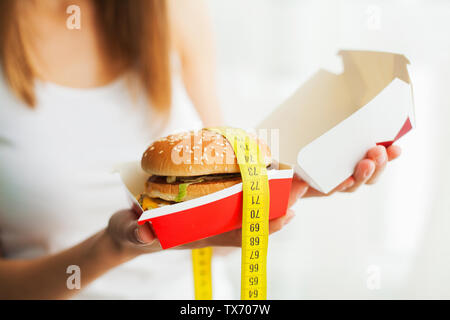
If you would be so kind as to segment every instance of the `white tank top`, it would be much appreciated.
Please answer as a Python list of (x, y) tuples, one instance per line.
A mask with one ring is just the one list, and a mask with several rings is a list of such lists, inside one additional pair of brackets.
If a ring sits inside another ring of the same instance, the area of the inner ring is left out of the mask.
[[(158, 134), (152, 124), (155, 120), (143, 93), (136, 99), (131, 98), (124, 76), (107, 86), (91, 89), (75, 89), (38, 81), (35, 88), (37, 104), (35, 109), (30, 109), (15, 98), (1, 76), (0, 83), (0, 240), (3, 256), (8, 259), (33, 258), (58, 252), (79, 243), (106, 226), (111, 215), (118, 210), (129, 207), (120, 180), (110, 172), (115, 164), (122, 161), (139, 160), (144, 150)], [(193, 299), (193, 284), (190, 251), (168, 251), (144, 255), (112, 270), (84, 288), (81, 269), (81, 290), (77, 298), (92, 299)], [(159, 135), (164, 135), (170, 132), (199, 128), (201, 123), (185, 91), (180, 78), (175, 73), (173, 84), (173, 105), (168, 126)], [(221, 257), (216, 257), (213, 263), (214, 273), (214, 298), (233, 298)]]

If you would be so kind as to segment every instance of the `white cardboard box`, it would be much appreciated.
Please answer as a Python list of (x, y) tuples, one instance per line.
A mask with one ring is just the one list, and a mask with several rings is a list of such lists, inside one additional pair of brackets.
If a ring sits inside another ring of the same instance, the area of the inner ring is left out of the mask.
[(258, 126), (259, 129), (279, 129), (279, 160), (294, 165), (296, 173), (313, 187), (321, 192), (328, 193), (352, 174), (356, 165), (365, 155), (368, 150), (377, 144), (388, 146), (415, 126), (412, 86), (407, 66), (409, 62), (403, 55), (383, 52), (361, 51), (340, 51), (344, 68), (343, 74), (334, 74), (322, 69), (318, 71), (289, 98), (283, 103)]

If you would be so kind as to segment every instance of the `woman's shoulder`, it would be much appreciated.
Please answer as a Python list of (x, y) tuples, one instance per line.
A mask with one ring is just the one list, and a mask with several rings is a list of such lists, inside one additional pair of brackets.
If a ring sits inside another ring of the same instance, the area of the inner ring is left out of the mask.
[(187, 1), (169, 0), (167, 9), (168, 13), (168, 20), (172, 44), (173, 49), (182, 57), (189, 55), (189, 52), (198, 47), (198, 43), (202, 41), (202, 39), (206, 39), (209, 37), (203, 37), (204, 34), (212, 32), (210, 31), (211, 24), (209, 18), (208, 6), (205, 0), (193, 0)]

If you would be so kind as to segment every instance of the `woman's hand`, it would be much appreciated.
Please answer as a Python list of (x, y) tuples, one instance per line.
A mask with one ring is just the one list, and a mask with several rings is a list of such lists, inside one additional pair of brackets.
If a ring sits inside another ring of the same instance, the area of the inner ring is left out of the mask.
[[(137, 222), (138, 215), (136, 210), (123, 210), (114, 214), (110, 219), (106, 232), (112, 239), (122, 254), (129, 255), (136, 255), (155, 252), (162, 250), (161, 246), (151, 226), (149, 223), (139, 226)], [(173, 249), (194, 249), (212, 246), (217, 247), (241, 247), (241, 229), (237, 229), (201, 240), (176, 247)], [(290, 209), (285, 216), (271, 220), (269, 224), (269, 234), (279, 231), (294, 217), (294, 213)]]
[(318, 191), (311, 187), (299, 177), (295, 174), (292, 186), (289, 203), (289, 208), (300, 198), (322, 196), (327, 196), (337, 192), (353, 192), (359, 188), (362, 184), (373, 184), (377, 181), (384, 170), (388, 162), (393, 160), (399, 157), (401, 153), (400, 147), (393, 145), (387, 148), (383, 146), (377, 146), (370, 149), (367, 153), (365, 158), (358, 163), (352, 176), (347, 179), (329, 193), (325, 194)]

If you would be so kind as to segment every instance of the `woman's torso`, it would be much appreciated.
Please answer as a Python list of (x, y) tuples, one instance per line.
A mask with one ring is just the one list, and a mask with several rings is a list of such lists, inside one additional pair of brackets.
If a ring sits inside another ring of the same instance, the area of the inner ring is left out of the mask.
[[(2, 78), (0, 84), (0, 238), (3, 254), (7, 259), (36, 257), (57, 252), (80, 242), (106, 226), (109, 218), (115, 211), (128, 207), (122, 184), (117, 176), (111, 173), (113, 167), (117, 162), (138, 160), (149, 143), (159, 135), (200, 127), (201, 123), (188, 98), (179, 78), (174, 76), (173, 105), (168, 124), (162, 132), (156, 132), (159, 122), (149, 108), (144, 93), (132, 99), (124, 76), (106, 86), (90, 89), (73, 89), (39, 81), (36, 85), (37, 105), (34, 110), (23, 105), (12, 95)], [(193, 298), (193, 291), (190, 258), (190, 251), (166, 251), (140, 257), (111, 271), (82, 291), (79, 298)], [(215, 284), (217, 296), (228, 295), (228, 283)], [(216, 261), (216, 280), (222, 281), (220, 261)]]
[[(126, 76), (116, 77), (121, 69), (120, 64), (103, 55), (96, 31), (88, 1), (81, 3), (84, 18), (81, 30), (69, 31), (57, 20), (51, 21), (45, 17), (47, 11), (32, 10), (29, 22), (36, 50), (33, 62), (44, 62), (35, 67), (43, 80), (36, 82), (35, 90), (37, 105), (33, 110), (17, 100), (0, 74), (0, 234), (1, 254), (8, 259), (33, 258), (57, 252), (80, 242), (106, 226), (111, 215), (118, 210), (129, 207), (119, 177), (111, 173), (117, 162), (138, 160), (149, 143), (160, 135), (200, 127), (201, 123), (186, 93), (178, 72), (174, 69), (172, 108), (167, 126), (161, 131), (161, 123), (149, 107), (145, 93), (137, 91), (131, 96)], [(164, 299), (193, 298), (192, 274), (189, 251), (166, 251), (142, 256), (111, 271), (84, 289), (81, 278), (82, 291), (78, 298), (159, 298)], [(219, 258), (215, 260), (215, 297), (229, 297), (229, 285), (224, 279)], [(174, 55), (174, 68), (178, 61)], [(86, 89), (71, 89), (79, 86)]]

